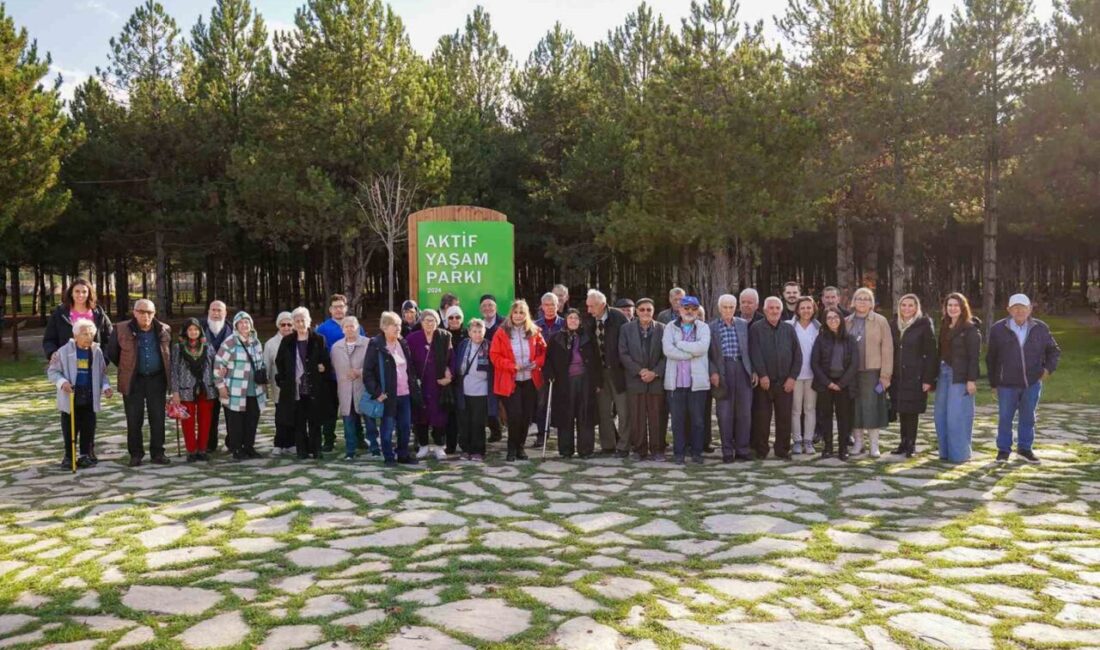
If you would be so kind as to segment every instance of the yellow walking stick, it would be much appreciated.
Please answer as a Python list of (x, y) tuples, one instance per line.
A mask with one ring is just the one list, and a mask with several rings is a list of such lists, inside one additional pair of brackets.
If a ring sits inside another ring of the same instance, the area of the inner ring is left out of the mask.
[(70, 427), (71, 449), (71, 467), (72, 473), (76, 473), (77, 466), (76, 449), (77, 447), (76, 442), (75, 413), (75, 392), (71, 390), (69, 394), (70, 408)]

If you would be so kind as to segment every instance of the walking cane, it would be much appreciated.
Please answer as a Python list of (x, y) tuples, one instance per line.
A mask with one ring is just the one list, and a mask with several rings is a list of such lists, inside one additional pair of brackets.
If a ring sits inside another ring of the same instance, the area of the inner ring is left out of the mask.
[(544, 432), (544, 440), (542, 448), (542, 458), (545, 458), (546, 450), (546, 445), (549, 437), (550, 429), (549, 425), (551, 412), (553, 381), (550, 381), (548, 387), (547, 405)]
[(182, 455), (180, 447), (180, 422), (179, 418), (174, 418), (175, 422), (176, 433), (177, 451), (177, 457), (180, 457)]
[(75, 392), (70, 391), (69, 395), (70, 407), (70, 428), (71, 450), (71, 469), (72, 473), (76, 474), (77, 464), (76, 452), (77, 450), (76, 440), (75, 415)]

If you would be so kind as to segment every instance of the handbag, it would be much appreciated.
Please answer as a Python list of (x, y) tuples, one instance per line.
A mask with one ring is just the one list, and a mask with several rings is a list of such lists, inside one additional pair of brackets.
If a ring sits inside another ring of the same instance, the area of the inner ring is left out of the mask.
[[(364, 392), (358, 405), (360, 413), (369, 418), (374, 419), (382, 418), (384, 414), (384, 403), (371, 397), (368, 393)], [(381, 383), (381, 392), (385, 394), (385, 371), (384, 360), (381, 351), (378, 352)]]
[(248, 357), (252, 371), (253, 379), (257, 385), (264, 385), (268, 384), (267, 370), (264, 368), (257, 369), (252, 356), (247, 347), (245, 351)]

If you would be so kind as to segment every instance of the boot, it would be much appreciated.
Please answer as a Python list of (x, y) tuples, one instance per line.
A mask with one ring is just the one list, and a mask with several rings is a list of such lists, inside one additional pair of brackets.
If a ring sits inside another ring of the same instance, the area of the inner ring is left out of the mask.
[(869, 431), (870, 439), (870, 458), (880, 458), (879, 443), (880, 429), (873, 429)]
[(488, 420), (488, 425), (490, 434), (487, 440), (489, 442), (498, 442), (502, 440), (502, 434), (500, 421), (499, 417), (490, 417)]
[(863, 449), (863, 429), (857, 429), (853, 431), (853, 444), (849, 454), (853, 455), (859, 455)]

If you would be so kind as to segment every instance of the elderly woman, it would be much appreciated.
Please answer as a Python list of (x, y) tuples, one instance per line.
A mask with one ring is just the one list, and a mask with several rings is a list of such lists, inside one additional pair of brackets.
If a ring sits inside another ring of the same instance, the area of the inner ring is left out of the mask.
[(217, 392), (214, 375), (214, 364), (216, 352), (206, 339), (201, 323), (195, 317), (186, 321), (176, 344), (172, 346), (169, 379), (172, 404), (183, 407), (189, 413), (182, 423), (188, 462), (209, 460), (207, 453), (208, 437), (213, 411), (217, 404)]
[[(443, 312), (446, 323), (446, 331), (451, 335), (451, 350), (456, 353), (461, 344), (468, 336), (464, 321), (464, 313), (458, 304), (458, 299), (454, 297), (454, 302)], [(450, 455), (457, 453), (459, 445), (459, 433), (458, 418), (454, 416), (455, 404), (451, 403), (448, 408), (448, 419), (445, 432), (445, 454)], [(452, 383), (452, 391), (458, 390), (456, 386)], [(463, 447), (462, 451), (468, 455), (469, 451)]]
[(401, 319), (401, 337), (407, 337), (412, 331), (420, 330), (420, 311), (417, 302), (411, 299), (406, 301), (402, 304)]
[[(105, 356), (95, 339), (97, 331), (93, 321), (85, 319), (78, 319), (72, 322), (73, 337), (51, 355), (47, 373), (48, 378), (57, 388), (57, 407), (60, 412), (63, 440), (65, 447), (61, 468), (67, 471), (77, 467), (84, 468), (94, 466), (97, 462), (90, 456), (96, 430), (96, 414), (101, 410), (101, 396), (110, 398), (112, 393), (106, 370)], [(72, 454), (74, 435), (78, 436), (79, 448), (79, 457), (74, 466)]]
[(446, 460), (446, 453), (443, 447), (449, 404), (443, 403), (448, 394), (453, 399), (450, 386), (452, 379), (450, 368), (451, 352), (451, 336), (449, 332), (440, 329), (440, 316), (434, 309), (425, 309), (421, 315), (421, 329), (410, 334), (407, 340), (412, 356), (410, 360), (420, 382), (422, 393), (422, 404), (413, 406), (413, 420), (419, 449), (416, 457), (421, 460), (431, 454), (438, 460)]
[[(417, 460), (409, 455), (409, 442), (411, 422), (411, 403), (420, 400), (420, 388), (416, 373), (410, 361), (412, 354), (407, 342), (401, 338), (401, 319), (396, 313), (386, 311), (382, 313), (380, 321), (381, 334), (371, 339), (365, 359), (363, 377), (365, 393), (383, 405), (381, 436), (382, 453), (386, 467), (401, 464), (416, 464)], [(393, 442), (393, 436), (396, 431), (397, 437), (396, 451)]]
[(98, 305), (95, 290), (89, 282), (82, 278), (76, 278), (68, 287), (64, 294), (62, 304), (53, 311), (48, 319), (42, 342), (43, 350), (48, 361), (54, 353), (74, 337), (73, 324), (78, 320), (84, 319), (92, 322), (95, 326), (94, 341), (101, 346), (106, 344), (112, 332), (112, 324), (105, 310)]
[(527, 460), (524, 445), (529, 427), (533, 421), (537, 405), (537, 390), (543, 383), (542, 370), (546, 357), (547, 347), (540, 330), (533, 321), (526, 300), (516, 300), (491, 341), (490, 355), (494, 370), (494, 393), (505, 402), (508, 421), (508, 444), (506, 461)]
[(922, 313), (920, 300), (915, 294), (906, 294), (899, 300), (897, 317), (890, 322), (895, 349), (894, 372), (889, 393), (893, 408), (900, 422), (900, 445), (891, 453), (911, 457), (915, 454), (918, 418), (926, 411), (929, 393), (935, 385), (938, 368), (938, 354), (932, 321)]
[[(356, 454), (358, 441), (363, 432), (363, 415), (358, 412), (358, 404), (364, 392), (363, 370), (368, 342), (366, 338), (359, 335), (360, 325), (358, 319), (353, 316), (346, 316), (342, 323), (344, 338), (334, 344), (330, 353), (332, 366), (336, 374), (339, 407), (339, 414), (343, 419), (345, 442), (345, 460), (353, 460)], [(378, 443), (378, 433), (373, 420), (368, 420), (367, 437), (371, 455), (376, 456), (381, 455)]]
[(686, 452), (690, 449), (694, 463), (703, 464), (704, 428), (704, 414), (711, 384), (709, 370), (710, 329), (700, 316), (701, 309), (698, 299), (693, 296), (684, 296), (680, 302), (679, 315), (665, 326), (662, 337), (662, 347), (666, 362), (664, 377), (664, 387), (667, 393), (673, 432), (673, 444), (674, 462), (684, 465)]
[(934, 419), (939, 446), (939, 459), (954, 463), (961, 463), (970, 459), (972, 433), (975, 409), (976, 382), (979, 375), (979, 362), (981, 342), (981, 333), (973, 321), (969, 304), (965, 296), (959, 293), (951, 293), (945, 300), (939, 342), (940, 371), (937, 383)]
[(488, 415), (488, 398), (492, 383), (493, 373), (489, 355), (489, 343), (485, 338), (485, 322), (478, 317), (470, 320), (468, 328), (469, 336), (458, 345), (452, 358), (451, 368), (456, 400), (456, 405), (451, 421), (456, 424), (458, 431), (458, 444), (465, 453), (468, 461), (483, 462), (486, 451), (486, 430)]
[(885, 391), (890, 388), (893, 372), (894, 346), (890, 327), (887, 319), (874, 311), (875, 301), (874, 295), (870, 288), (862, 287), (855, 291), (851, 304), (853, 312), (846, 319), (847, 331), (855, 337), (860, 349), (859, 369), (857, 373), (853, 422), (854, 442), (852, 454), (857, 455), (862, 452), (864, 436), (868, 436), (870, 443), (870, 457), (879, 458), (879, 432), (888, 425), (888, 406)]
[(293, 332), (282, 340), (276, 358), (276, 374), (279, 378), (280, 387), (279, 415), (286, 426), (293, 427), (298, 459), (322, 459), (321, 444), (321, 424), (332, 414), (334, 401), (330, 393), (330, 383), (324, 380), (331, 363), (324, 337), (312, 330), (310, 311), (304, 307), (298, 307), (292, 313)]
[(275, 403), (275, 434), (273, 444), (273, 455), (287, 455), (292, 454), (295, 446), (295, 438), (293, 426), (280, 421), (279, 413), (280, 409), (279, 404), (280, 395), (276, 361), (278, 350), (282, 340), (293, 332), (293, 323), (291, 313), (283, 310), (276, 319), (277, 333), (264, 344), (264, 366), (269, 372), (269, 383), (270, 397)]
[(566, 312), (565, 328), (553, 335), (549, 341), (544, 376), (556, 389), (552, 395), (550, 407), (552, 423), (558, 430), (558, 452), (562, 458), (571, 458), (574, 453), (574, 432), (576, 432), (576, 452), (584, 459), (590, 458), (594, 452), (595, 438), (595, 425), (598, 420), (597, 391), (602, 384), (602, 368), (596, 343), (583, 328), (580, 314), (575, 308)]
[(265, 385), (256, 380), (264, 373), (262, 346), (254, 331), (253, 320), (247, 312), (240, 311), (233, 317), (233, 334), (224, 341), (215, 358), (215, 384), (218, 389), (221, 402), (227, 410), (227, 446), (232, 452), (235, 461), (262, 457), (255, 449), (255, 442), (260, 413), (266, 402)]

